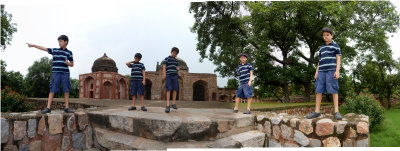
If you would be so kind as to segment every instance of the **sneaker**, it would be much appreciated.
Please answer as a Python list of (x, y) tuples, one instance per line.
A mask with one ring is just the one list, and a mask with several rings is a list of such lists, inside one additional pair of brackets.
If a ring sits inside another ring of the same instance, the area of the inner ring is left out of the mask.
[(165, 112), (168, 113), (170, 112), (170, 106), (166, 106)]
[(305, 117), (308, 119), (310, 119), (315, 118), (321, 116), (321, 113), (313, 112), (312, 112)]
[(47, 108), (46, 108), (40, 112), (42, 113), (40, 114), (44, 114), (52, 112), (51, 111), (51, 109)]
[(249, 110), (245, 110), (247, 111), (243, 112), (243, 114), (251, 114), (251, 111)]
[(128, 109), (129, 111), (134, 110), (136, 110), (136, 107), (132, 106), (129, 108)]
[(233, 110), (234, 113), (238, 113), (238, 110)]
[(341, 114), (339, 112), (335, 112), (334, 116), (336, 120), (341, 120), (342, 118)]
[(63, 110), (65, 111), (63, 112), (68, 113), (74, 113), (70, 108), (67, 108)]
[(174, 109), (178, 109), (176, 105), (177, 104), (173, 104), (170, 106)]
[(148, 110), (144, 107), (146, 106), (142, 106), (141, 109), (142, 111), (146, 111)]

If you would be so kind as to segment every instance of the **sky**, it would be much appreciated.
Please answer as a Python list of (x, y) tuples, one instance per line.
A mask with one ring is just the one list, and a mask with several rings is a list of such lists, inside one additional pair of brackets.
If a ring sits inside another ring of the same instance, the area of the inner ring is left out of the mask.
[[(45, 56), (51, 58), (51, 55), (43, 51), (33, 48), (28, 48), (25, 43), (30, 43), (40, 45), (49, 48), (58, 48), (57, 36), (64, 34), (67, 35), (70, 40), (67, 48), (73, 52), (75, 66), (69, 69), (72, 78), (78, 79), (79, 74), (90, 73), (94, 61), (105, 53), (116, 62), (119, 74), (126, 75), (130, 75), (130, 70), (124, 63), (133, 60), (134, 54), (140, 52), (143, 56), (141, 61), (146, 67), (146, 71), (155, 71), (157, 62), (161, 62), (164, 58), (168, 56), (172, 47), (178, 47), (180, 50), (178, 57), (182, 58), (188, 65), (190, 73), (214, 73), (216, 66), (206, 59), (202, 62), (199, 62), (200, 56), (196, 49), (197, 40), (196, 39), (197, 35), (191, 32), (190, 28), (194, 23), (194, 19), (193, 14), (189, 13), (189, 9), (190, 1), (157, 1), (153, 0), (139, 1), (135, 1), (121, 0), (117, 2), (112, 1), (19, 1), (2, 0), (1, 3), (5, 4), (5, 10), (13, 15), (12, 22), (17, 23), (18, 32), (14, 33), (11, 43), (4, 52), (0, 52), (0, 58), (7, 63), (7, 71), (18, 71), (25, 75), (28, 73), (28, 68), (37, 60)], [(393, 57), (397, 60), (400, 56), (400, 30), (388, 39), (393, 51)], [(217, 86), (222, 87), (226, 86), (228, 78), (221, 78), (217, 72)], [(396, 7), (396, 11), (400, 12), (400, 1), (391, 1)]]

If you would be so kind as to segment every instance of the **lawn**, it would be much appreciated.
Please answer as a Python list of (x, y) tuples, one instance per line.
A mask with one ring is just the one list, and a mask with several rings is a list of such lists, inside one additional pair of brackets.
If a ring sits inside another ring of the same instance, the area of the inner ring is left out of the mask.
[(381, 125), (375, 129), (371, 130), (370, 137), (370, 146), (373, 147), (400, 147), (400, 109), (390, 109), (392, 110), (387, 110), (385, 113), (385, 119)]

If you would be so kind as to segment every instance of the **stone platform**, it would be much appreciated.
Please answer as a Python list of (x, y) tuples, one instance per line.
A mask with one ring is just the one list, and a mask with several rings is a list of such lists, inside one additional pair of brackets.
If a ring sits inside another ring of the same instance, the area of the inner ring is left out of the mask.
[(207, 141), (221, 138), (255, 129), (254, 122), (254, 115), (237, 114), (233, 114), (231, 109), (204, 109), (184, 108), (180, 108), (177, 110), (171, 109), (171, 113), (164, 113), (165, 108), (157, 107), (148, 107), (148, 111), (144, 112), (139, 110), (133, 111), (127, 111), (128, 106), (123, 108), (104, 109), (93, 111), (88, 111), (87, 113), (94, 128), (102, 128), (148, 139), (166, 142), (181, 142), (190, 140), (201, 141)]

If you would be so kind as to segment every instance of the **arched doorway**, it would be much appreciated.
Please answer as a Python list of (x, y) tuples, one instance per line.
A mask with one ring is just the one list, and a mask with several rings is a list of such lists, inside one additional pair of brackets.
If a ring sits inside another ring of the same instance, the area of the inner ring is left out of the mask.
[(104, 83), (103, 86), (103, 91), (102, 95), (103, 93), (103, 98), (106, 99), (112, 99), (112, 84), (108, 81)]
[(88, 76), (84, 81), (84, 97), (87, 98), (94, 98), (94, 79), (90, 76)]
[(119, 97), (117, 98), (122, 99), (126, 99), (126, 93), (125, 95), (126, 91), (126, 83), (124, 79), (120, 79), (119, 82)]
[(228, 96), (224, 95), (222, 95), (219, 97), (219, 101), (223, 102), (227, 102)]
[(194, 83), (193, 84), (193, 101), (204, 101), (209, 100), (208, 97), (208, 86), (207, 82), (206, 82), (202, 80), (199, 80)]
[(145, 92), (145, 96), (144, 96), (146, 100), (151, 100), (151, 92), (152, 84), (151, 80), (147, 79), (146, 78)]

